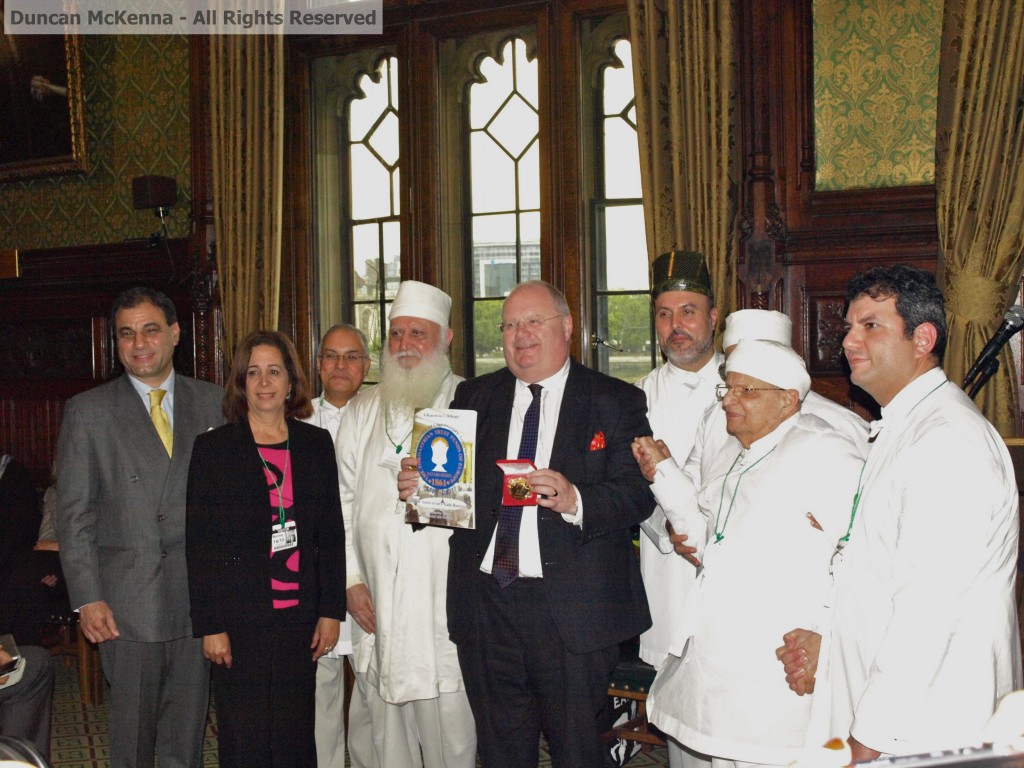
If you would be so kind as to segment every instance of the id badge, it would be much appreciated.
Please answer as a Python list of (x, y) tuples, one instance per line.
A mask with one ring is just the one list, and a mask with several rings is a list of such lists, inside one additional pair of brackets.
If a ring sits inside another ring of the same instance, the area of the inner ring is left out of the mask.
[(297, 547), (297, 532), (296, 525), (294, 520), (287, 520), (283, 529), (279, 524), (275, 523), (272, 527), (272, 553), (283, 551)]

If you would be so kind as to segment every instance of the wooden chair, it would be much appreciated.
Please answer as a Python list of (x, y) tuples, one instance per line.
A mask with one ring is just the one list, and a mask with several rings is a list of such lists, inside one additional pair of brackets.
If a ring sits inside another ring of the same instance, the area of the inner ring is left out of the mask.
[(97, 647), (86, 639), (78, 623), (77, 613), (62, 620), (57, 625), (60, 639), (59, 643), (50, 648), (50, 656), (61, 656), (66, 666), (70, 666), (73, 659), (77, 660), (79, 677), (80, 698), (84, 706), (94, 707), (102, 703), (103, 676)]
[(613, 727), (602, 735), (605, 742), (615, 739), (622, 739), (641, 743), (643, 751), (649, 751), (651, 746), (666, 746), (666, 741), (658, 730), (649, 724), (647, 719), (646, 706), (647, 693), (655, 677), (655, 668), (639, 659), (637, 645), (623, 650), (623, 656), (613, 673), (608, 690), (608, 696), (624, 698), (638, 702), (636, 714), (627, 722)]

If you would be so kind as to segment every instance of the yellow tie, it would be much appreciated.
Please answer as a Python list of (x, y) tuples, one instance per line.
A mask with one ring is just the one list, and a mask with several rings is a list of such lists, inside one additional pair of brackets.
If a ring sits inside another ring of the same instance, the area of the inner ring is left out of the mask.
[(173, 436), (171, 426), (166, 412), (162, 409), (161, 404), (163, 399), (167, 391), (160, 389), (155, 389), (148, 393), (150, 400), (150, 415), (159, 436), (169, 456), (172, 456)]

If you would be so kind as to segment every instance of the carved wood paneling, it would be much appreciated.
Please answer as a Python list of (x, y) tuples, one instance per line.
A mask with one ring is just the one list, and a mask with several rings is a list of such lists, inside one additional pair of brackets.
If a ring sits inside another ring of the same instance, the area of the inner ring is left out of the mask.
[(209, 325), (217, 316), (211, 309), (210, 277), (198, 278), (187, 239), (177, 239), (154, 244), (147, 241), (24, 251), (20, 254), (21, 278), (0, 279), (0, 452), (11, 454), (27, 466), (38, 484), (45, 484), (57, 438), (62, 405), (69, 397), (93, 387), (120, 372), (108, 317), (115, 295), (131, 285), (146, 285), (165, 292), (175, 303), (181, 334), (175, 357), (176, 370), (191, 376), (197, 369), (197, 360), (204, 360), (200, 374), (210, 374)]
[(740, 94), (740, 154), (744, 161), (739, 226), (738, 305), (780, 310), (790, 315), (794, 324), (794, 346), (807, 359), (815, 390), (866, 413), (877, 407), (869, 396), (850, 384), (840, 349), (846, 282), (855, 274), (876, 265), (905, 262), (934, 271), (939, 258), (933, 186), (822, 192), (814, 189), (812, 0), (764, 0), (739, 4)]
[(807, 360), (808, 368), (812, 375), (821, 374), (842, 374), (846, 373), (842, 344), (845, 333), (845, 294), (840, 291), (826, 291), (806, 297), (808, 337), (810, 341)]

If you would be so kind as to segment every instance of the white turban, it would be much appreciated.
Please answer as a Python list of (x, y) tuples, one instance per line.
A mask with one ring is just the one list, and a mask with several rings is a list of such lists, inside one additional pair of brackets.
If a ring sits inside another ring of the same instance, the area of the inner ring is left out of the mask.
[(810, 379), (804, 361), (788, 344), (784, 345), (773, 341), (746, 339), (737, 343), (726, 361), (726, 373), (733, 372), (747, 375), (781, 388), (796, 390), (802, 401), (810, 389)]
[(757, 339), (773, 341), (790, 346), (792, 342), (792, 322), (788, 316), (778, 311), (751, 309), (733, 311), (726, 319), (726, 325), (722, 342), (723, 348), (727, 349), (743, 339)]
[(389, 320), (399, 317), (415, 317), (434, 322), (442, 328), (449, 327), (450, 311), (452, 300), (447, 294), (438, 288), (422, 282), (407, 279), (400, 284), (388, 316)]

